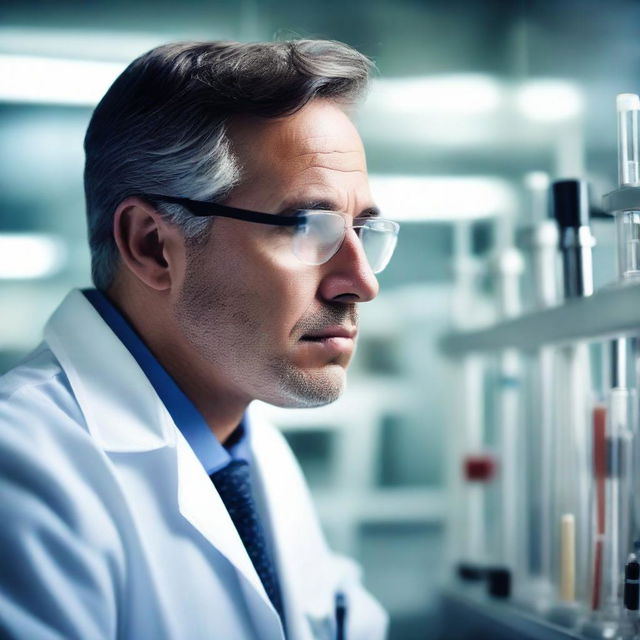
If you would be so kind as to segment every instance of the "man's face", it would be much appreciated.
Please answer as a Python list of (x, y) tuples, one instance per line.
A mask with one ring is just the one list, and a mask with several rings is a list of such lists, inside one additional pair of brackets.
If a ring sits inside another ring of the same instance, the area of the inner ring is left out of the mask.
[[(345, 371), (353, 353), (357, 323), (357, 303), (374, 299), (379, 289), (354, 230), (348, 230), (342, 247), (327, 263), (316, 266), (305, 265), (291, 252), (292, 229), (217, 217), (205, 247), (188, 251), (186, 271), (174, 307), (180, 329), (199, 361), (199, 370), (210, 373), (210, 383), (244, 401), (258, 399), (283, 407), (317, 406), (336, 400), (345, 386)], [(242, 169), (242, 181), (225, 203), (235, 207), (271, 213), (284, 213), (297, 208), (327, 208), (344, 213), (348, 223), (373, 206), (369, 189), (364, 149), (355, 127), (339, 107), (329, 101), (315, 100), (293, 116), (275, 120), (241, 119), (230, 125), (230, 136)]]

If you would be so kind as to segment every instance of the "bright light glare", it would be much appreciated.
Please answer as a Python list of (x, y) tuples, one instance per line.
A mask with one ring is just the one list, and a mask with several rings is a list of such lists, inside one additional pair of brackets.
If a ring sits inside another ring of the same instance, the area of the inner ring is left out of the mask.
[(582, 94), (576, 86), (571, 83), (560, 80), (537, 80), (525, 83), (516, 93), (516, 102), (520, 111), (531, 120), (543, 122), (554, 122), (567, 120), (576, 117), (582, 112), (583, 106)]
[(59, 240), (49, 236), (36, 234), (2, 233), (0, 237), (0, 279), (33, 279), (52, 275), (59, 271), (63, 265), (66, 258), (66, 253), (63, 245)]
[(513, 213), (515, 205), (515, 195), (509, 183), (501, 179), (488, 177), (458, 177), (370, 176), (370, 182), (374, 200), (385, 216), (398, 221), (448, 221), (492, 217), (497, 215)]
[(93, 61), (59, 59), (40, 57), (8, 55), (0, 55), (0, 101), (92, 106), (98, 102), (112, 83), (125, 67), (125, 64)]
[(550, 181), (549, 175), (545, 172), (539, 171), (534, 171), (526, 174), (524, 178), (525, 187), (533, 191), (542, 191), (548, 189)]
[(438, 113), (448, 115), (468, 115), (488, 113), (497, 109), (502, 100), (503, 88), (496, 79), (489, 76), (477, 74), (456, 74), (452, 75), (415, 78), (397, 78), (381, 79), (374, 82), (369, 100), (370, 104), (398, 113)]
[(64, 28), (0, 26), (0, 52), (6, 54), (23, 55), (63, 59), (79, 59), (129, 62), (145, 52), (167, 41), (163, 35), (146, 32)]

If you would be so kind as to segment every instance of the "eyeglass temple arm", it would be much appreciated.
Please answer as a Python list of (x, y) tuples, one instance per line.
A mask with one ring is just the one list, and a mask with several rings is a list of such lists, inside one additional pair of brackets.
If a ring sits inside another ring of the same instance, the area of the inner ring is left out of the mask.
[(183, 206), (191, 213), (196, 216), (203, 217), (216, 216), (242, 220), (272, 225), (285, 226), (298, 226), (304, 223), (304, 215), (294, 216), (285, 216), (251, 211), (214, 203), (193, 200), (185, 198), (155, 194), (146, 194), (145, 197), (162, 202), (174, 203)]

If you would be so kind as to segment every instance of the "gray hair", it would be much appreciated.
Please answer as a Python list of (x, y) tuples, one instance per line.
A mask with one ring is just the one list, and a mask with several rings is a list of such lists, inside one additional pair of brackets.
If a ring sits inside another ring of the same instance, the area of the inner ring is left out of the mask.
[[(274, 118), (293, 114), (314, 98), (328, 98), (346, 106), (355, 103), (364, 93), (373, 64), (368, 58), (343, 43), (319, 40), (299, 40), (286, 42), (244, 44), (233, 42), (176, 43), (160, 46), (134, 60), (115, 81), (95, 109), (84, 142), (86, 157), (84, 180), (93, 283), (103, 291), (112, 285), (119, 263), (119, 254), (113, 235), (113, 215), (119, 203), (129, 196), (153, 193), (211, 201), (224, 199), (241, 178), (241, 168), (232, 151), (227, 132), (227, 122), (235, 114)], [(188, 244), (201, 244), (206, 240), (212, 219), (192, 216), (178, 205), (153, 203), (166, 220), (180, 227)]]

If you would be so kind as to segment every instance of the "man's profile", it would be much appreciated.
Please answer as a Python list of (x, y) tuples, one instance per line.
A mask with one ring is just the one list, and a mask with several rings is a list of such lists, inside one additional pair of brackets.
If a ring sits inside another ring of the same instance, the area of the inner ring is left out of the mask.
[(381, 216), (370, 195), (363, 144), (348, 114), (366, 89), (371, 62), (357, 51), (337, 42), (302, 40), (278, 43), (182, 43), (160, 46), (131, 63), (96, 106), (85, 139), (85, 192), (94, 289), (72, 291), (48, 321), (41, 345), (0, 381), (0, 636), (21, 638), (288, 639), (336, 638), (372, 640), (385, 637), (387, 615), (361, 585), (356, 565), (327, 548), (301, 472), (283, 437), (250, 407), (254, 399), (284, 407), (312, 407), (332, 402), (342, 393), (358, 330), (357, 305), (378, 295), (377, 273), (384, 269), (395, 247), (399, 225)]

